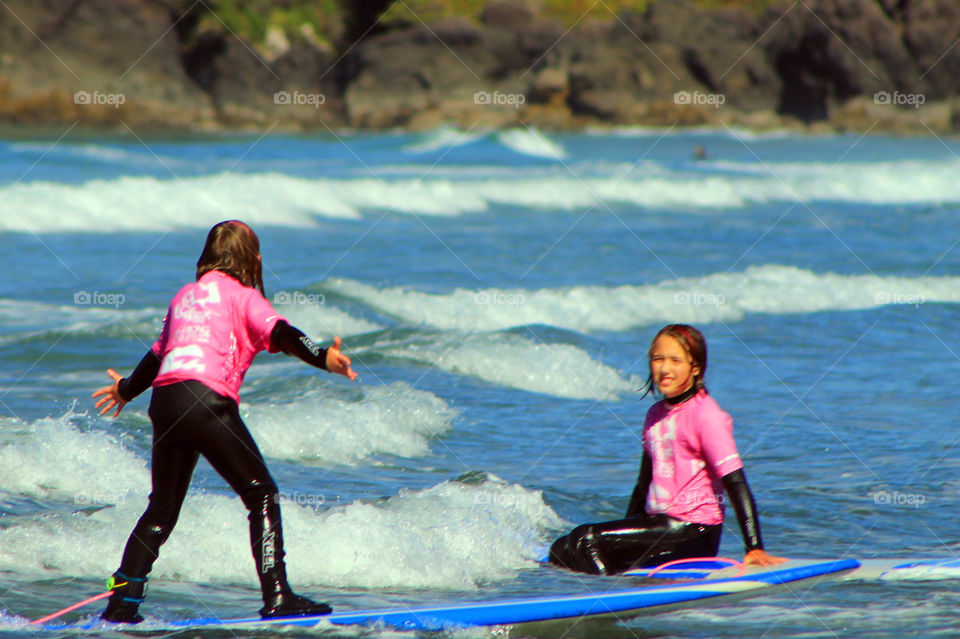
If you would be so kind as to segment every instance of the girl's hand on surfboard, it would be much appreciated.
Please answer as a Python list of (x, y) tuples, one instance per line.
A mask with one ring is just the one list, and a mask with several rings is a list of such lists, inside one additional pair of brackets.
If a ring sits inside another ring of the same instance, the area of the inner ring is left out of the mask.
[(111, 409), (116, 409), (112, 417), (117, 417), (127, 402), (121, 397), (118, 387), (119, 381), (123, 378), (113, 369), (108, 369), (107, 373), (114, 381), (112, 385), (105, 386), (95, 391), (92, 395), (93, 398), (100, 397), (95, 406), (96, 409), (100, 409), (100, 414), (105, 416)]
[(747, 553), (744, 558), (743, 563), (747, 565), (770, 566), (780, 564), (788, 561), (788, 558), (774, 556), (761, 549), (754, 549)]

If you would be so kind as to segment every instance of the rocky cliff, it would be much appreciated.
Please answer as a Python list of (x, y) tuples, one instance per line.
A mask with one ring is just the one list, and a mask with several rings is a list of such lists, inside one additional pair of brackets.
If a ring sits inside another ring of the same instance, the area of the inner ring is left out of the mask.
[(741, 125), (762, 128), (787, 125), (864, 130), (947, 132), (960, 128), (960, 4), (953, 0), (802, 0), (774, 2), (759, 10), (721, 3), (706, 9), (685, 0), (652, 0), (639, 9), (591, 17), (568, 24), (541, 14), (534, 0), (489, 0), (480, 13), (384, 26), (377, 21), (389, 2), (349, 3), (363, 8), (344, 11), (335, 43), (319, 38), (305, 24), (300, 38), (268, 30), (263, 40), (252, 43), (216, 19), (216, 2), (186, 6), (163, 0), (8, 0), (0, 10), (0, 123), (37, 126), (71, 124), (136, 131), (152, 129), (198, 130), (235, 129), (276, 130), (397, 127), (426, 128), (449, 122), (465, 128), (526, 125), (560, 129), (596, 125)]

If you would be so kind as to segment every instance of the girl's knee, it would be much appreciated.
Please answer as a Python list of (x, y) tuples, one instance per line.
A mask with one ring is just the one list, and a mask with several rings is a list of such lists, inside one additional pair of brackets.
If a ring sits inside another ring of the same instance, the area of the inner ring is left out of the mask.
[(569, 535), (570, 542), (575, 546), (579, 546), (583, 543), (588, 543), (594, 539), (594, 527), (590, 524), (584, 524), (575, 528)]
[(260, 511), (272, 505), (279, 506), (279, 495), (277, 487), (273, 482), (268, 483), (252, 482), (248, 487), (240, 492), (240, 496), (247, 509), (251, 511)]

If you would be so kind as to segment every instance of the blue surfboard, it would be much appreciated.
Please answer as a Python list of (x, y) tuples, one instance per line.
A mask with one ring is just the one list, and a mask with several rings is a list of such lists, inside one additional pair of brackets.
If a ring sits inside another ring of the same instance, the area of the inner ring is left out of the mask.
[[(857, 560), (860, 565), (855, 569), (846, 573), (843, 578), (847, 580), (921, 580), (925, 579), (960, 578), (960, 558), (862, 558)], [(718, 560), (704, 559), (664, 568), (636, 568), (622, 574), (627, 576), (645, 578), (680, 579), (707, 579), (722, 569), (727, 568), (730, 564)], [(826, 562), (831, 560), (825, 559), (810, 559), (804, 561), (817, 562)]]
[(960, 558), (902, 558), (898, 559), (880, 558), (860, 559), (860, 567), (847, 575), (846, 579), (909, 581), (950, 578), (951, 579), (960, 579)]
[[(169, 629), (219, 628), (224, 629), (251, 629), (278, 626), (323, 627), (360, 625), (391, 628), (408, 631), (438, 631), (472, 627), (539, 623), (573, 618), (613, 616), (620, 619), (677, 607), (686, 607), (762, 594), (783, 585), (805, 581), (835, 578), (860, 568), (858, 560), (794, 560), (772, 567), (747, 567), (745, 575), (726, 564), (704, 564), (708, 577), (681, 583), (666, 583), (621, 590), (605, 590), (568, 595), (505, 599), (426, 607), (403, 607), (356, 611), (337, 611), (332, 615), (267, 619), (254, 618), (224, 619), (211, 618), (188, 620), (162, 624)], [(158, 628), (151, 622), (139, 626), (127, 626), (125, 631), (157, 632)], [(76, 630), (94, 628), (90, 623), (85, 626), (62, 626), (46, 625), (45, 629)], [(99, 628), (103, 622), (95, 622)]]

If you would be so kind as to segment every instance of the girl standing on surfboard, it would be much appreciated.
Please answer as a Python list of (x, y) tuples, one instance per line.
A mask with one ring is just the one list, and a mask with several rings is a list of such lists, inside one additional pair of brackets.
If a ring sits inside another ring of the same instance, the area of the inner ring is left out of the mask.
[(649, 377), (645, 388), (663, 396), (647, 413), (643, 431), (643, 454), (638, 481), (623, 520), (581, 525), (554, 542), (550, 550), (550, 562), (578, 571), (593, 574), (616, 574), (636, 567), (653, 566), (676, 559), (716, 556), (720, 542), (723, 519), (722, 497), (725, 489), (736, 513), (747, 551), (744, 563), (763, 565), (783, 563), (786, 559), (769, 555), (763, 549), (755, 502), (748, 486), (732, 432), (732, 419), (709, 395), (704, 382), (707, 365), (707, 345), (701, 333), (692, 326), (673, 323), (660, 330), (649, 347)]
[(108, 584), (113, 593), (101, 618), (114, 622), (138, 623), (143, 620), (137, 609), (143, 600), (147, 576), (176, 523), (199, 455), (203, 455), (241, 498), (249, 513), (251, 545), (265, 605), (259, 612), (263, 618), (331, 613), (331, 607), (294, 594), (287, 582), (278, 491), (259, 450), (238, 413), (239, 387), (257, 352), (265, 350), (296, 356), (308, 364), (355, 379), (349, 358), (341, 353), (339, 336), (328, 349), (321, 349), (278, 314), (264, 296), (259, 238), (244, 222), (224, 221), (211, 228), (197, 266), (196, 281), (184, 286), (171, 301), (159, 338), (131, 375), (124, 379), (112, 368), (106, 372), (115, 382), (94, 392), (100, 413), (118, 415), (125, 404), (153, 385), (149, 414), (153, 425), (151, 472), (152, 488), (148, 506), (128, 539), (120, 566)]

